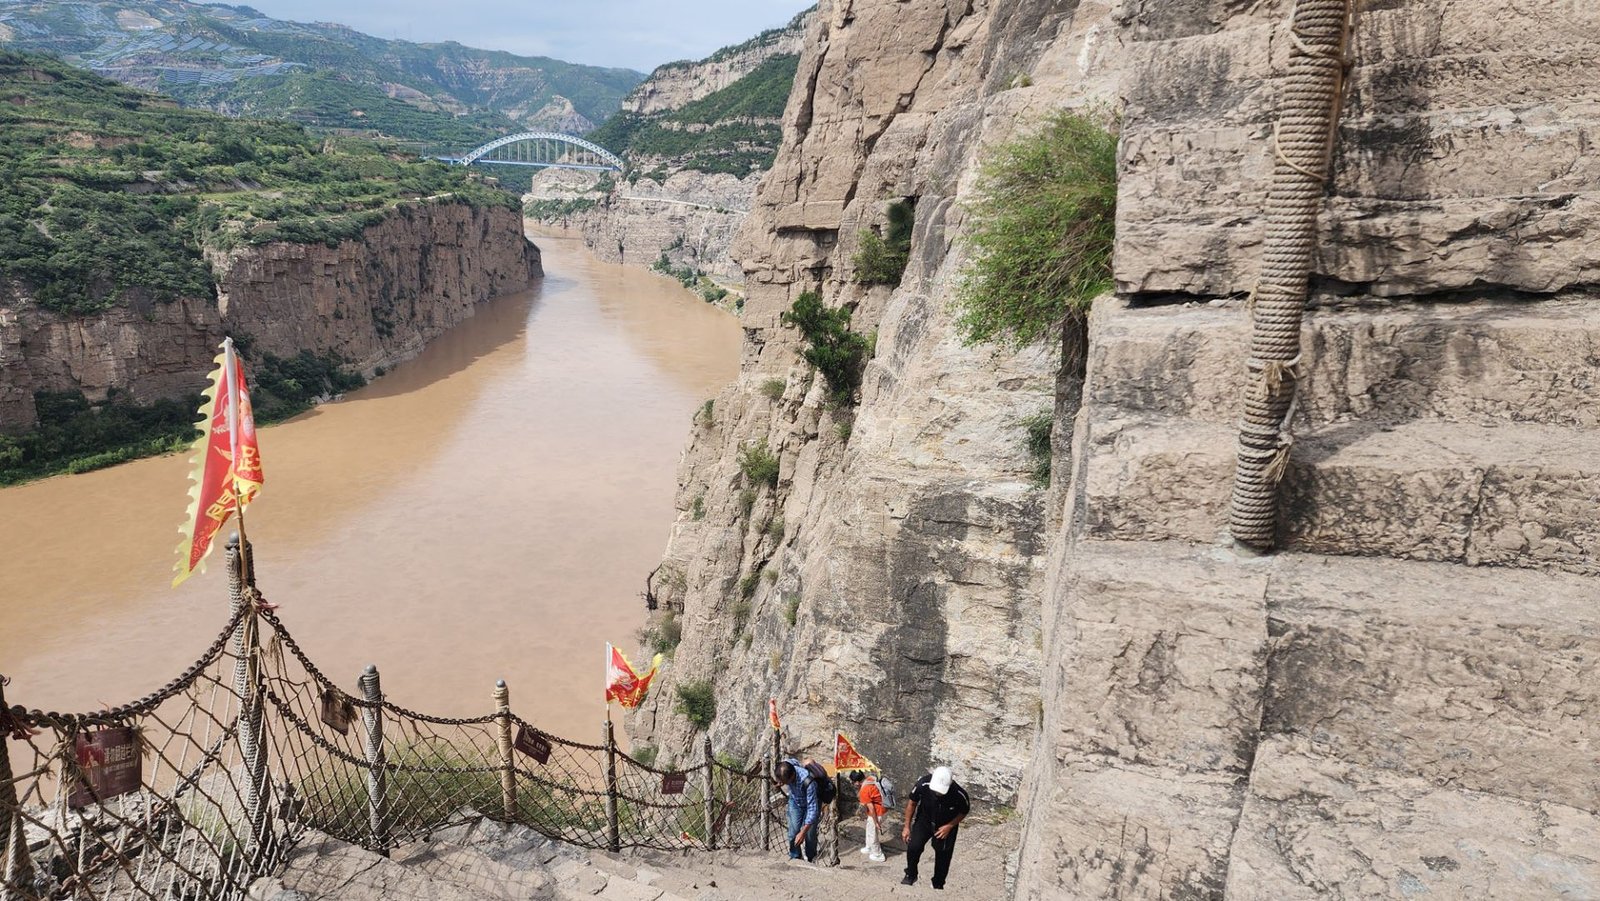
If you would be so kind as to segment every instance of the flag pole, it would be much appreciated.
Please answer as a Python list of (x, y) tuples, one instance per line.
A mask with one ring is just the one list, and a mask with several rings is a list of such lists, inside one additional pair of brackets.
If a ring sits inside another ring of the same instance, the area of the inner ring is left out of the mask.
[(247, 538), (244, 496), (238, 477), (237, 469), (240, 452), (240, 437), (239, 433), (240, 417), (240, 394), (237, 374), (239, 369), (233, 342), (230, 336), (225, 336), (223, 341), (224, 359), (224, 373), (231, 457), (231, 477), (241, 552), (241, 579), (244, 585), (253, 586), (253, 553)]

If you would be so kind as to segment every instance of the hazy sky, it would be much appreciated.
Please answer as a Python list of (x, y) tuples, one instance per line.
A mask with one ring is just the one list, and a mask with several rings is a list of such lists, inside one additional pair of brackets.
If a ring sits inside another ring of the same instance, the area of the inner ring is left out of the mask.
[(706, 56), (717, 48), (744, 40), (765, 29), (781, 25), (815, 0), (480, 0), (232, 0), (278, 19), (337, 22), (379, 37), (425, 42), (453, 40), (472, 46), (530, 55), (543, 55), (577, 63), (630, 68), (646, 72), (665, 61)]

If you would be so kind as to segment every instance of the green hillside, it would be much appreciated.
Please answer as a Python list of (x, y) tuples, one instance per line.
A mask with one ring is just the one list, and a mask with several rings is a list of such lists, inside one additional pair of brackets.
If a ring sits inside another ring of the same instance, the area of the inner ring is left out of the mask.
[(159, 97), (121, 86), (46, 57), (0, 51), (0, 300), (10, 284), (20, 287), (48, 308), (67, 313), (88, 313), (139, 297), (164, 303), (180, 296), (211, 296), (214, 283), (201, 251), (276, 240), (336, 242), (355, 235), (403, 200), (449, 194), (466, 203), (516, 205), (515, 198), (486, 185), (467, 171), (430, 162), (359, 139), (322, 139), (293, 123), (229, 118), (179, 107)]
[(431, 150), (464, 150), (461, 142), (531, 126), (583, 131), (607, 118), (644, 75), (630, 70), (580, 66), (552, 59), (481, 50), (454, 43), (422, 44), (376, 38), (339, 25), (291, 23), (272, 19), (249, 7), (190, 3), (185, 0), (84, 0), (61, 2), (0, 2), (0, 45), (14, 50), (46, 52), (124, 83), (167, 93), (186, 104), (221, 112), (292, 119), (312, 127), (350, 130), (412, 142)]
[(780, 121), (797, 71), (798, 57), (791, 55), (771, 57), (741, 79), (717, 91), (674, 110), (647, 116), (622, 111), (588, 135), (589, 139), (636, 162), (651, 162), (707, 172), (726, 172), (741, 176), (771, 166), (781, 135)]

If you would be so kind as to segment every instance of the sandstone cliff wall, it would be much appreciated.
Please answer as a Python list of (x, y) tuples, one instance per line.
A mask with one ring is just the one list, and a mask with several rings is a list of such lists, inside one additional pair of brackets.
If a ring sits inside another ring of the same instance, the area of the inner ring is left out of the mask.
[[(680, 512), (656, 587), (683, 608), (684, 637), (664, 684), (630, 726), (669, 755), (688, 752), (693, 729), (672, 707), (674, 685), (706, 678), (717, 688), (717, 746), (757, 748), (768, 694), (778, 698), (790, 747), (825, 741), (839, 726), (898, 777), (947, 761), (990, 802), (1018, 795), (1024, 830), (1013, 887), (1018, 898), (1600, 897), (1600, 802), (1595, 795), (1596, 600), (1600, 298), (1594, 294), (1597, 11), (1561, 0), (1507, 6), (1483, 0), (1358, 3), (1350, 82), (1319, 245), (1295, 453), (1284, 487), (1283, 550), (1269, 558), (1237, 555), (1223, 536), (1249, 317), (1244, 301), (1258, 265), (1274, 112), (1288, 51), (1289, 1), (903, 3), (826, 1), (809, 31), (780, 153), (734, 251), (749, 280), (743, 372), (701, 422), (680, 470)], [(1096, 302), (1082, 412), (1058, 423), (1057, 491), (1029, 486), (1015, 420), (1052, 404), (1054, 358), (962, 347), (952, 336), (949, 290), (961, 264), (962, 207), (983, 149), (1059, 106), (1109, 101), (1124, 115), (1115, 295)], [(854, 309), (855, 327), (878, 335), (858, 410), (830, 410), (777, 316), (804, 289)], [(850, 283), (850, 261), (861, 227), (880, 221), (887, 198), (917, 197), (912, 260), (901, 288), (864, 290)], [(777, 488), (751, 487), (738, 470), (739, 449), (764, 439), (782, 458)]]
[(715, 58), (694, 62), (676, 62), (658, 67), (622, 101), (621, 110), (644, 115), (676, 109), (735, 83), (771, 57), (800, 54), (807, 28), (814, 13), (808, 12), (796, 17), (788, 26), (762, 38), (753, 39), (735, 50), (720, 52)]
[(1045, 723), (1027, 781), (1018, 898), (1545, 898), (1600, 896), (1600, 802), (1595, 795), (1596, 555), (1598, 300), (1593, 290), (1597, 229), (1593, 146), (1600, 11), (1570, 2), (1484, 2), (1357, 3), (1347, 95), (1322, 215), (1293, 460), (1283, 487), (1281, 551), (1265, 558), (1236, 554), (1224, 537), (1249, 315), (1242, 300), (1258, 270), (1274, 111), (1287, 57), (1289, 2), (1176, 4), (1123, 10), (1106, 24), (1123, 48), (1124, 126), (1116, 267), (1121, 296), (1096, 303), (1084, 408), (1071, 429), (1074, 479), (1045, 594)]
[(293, 355), (301, 350), (336, 353), (365, 373), (415, 355), (431, 339), (472, 314), (476, 305), (498, 294), (519, 289), (541, 274), (538, 249), (524, 238), (520, 216), (513, 210), (474, 208), (457, 203), (406, 204), (360, 237), (334, 246), (278, 243), (243, 249), (212, 260), (219, 284), (217, 299), (183, 299), (166, 305), (140, 300), (90, 316), (62, 316), (25, 300), (0, 308), (0, 431), (23, 431), (34, 423), (33, 392), (78, 390), (97, 402), (114, 390), (139, 403), (201, 390), (223, 334), (249, 338), (253, 354)]
[[(1055, 35), (1070, 19), (1057, 3), (1023, 4), (1001, 16), (986, 8), (925, 1), (824, 3), (811, 27), (785, 119), (785, 141), (733, 253), (747, 270), (746, 349), (740, 381), (719, 395), (683, 461), (680, 509), (659, 583), (667, 600), (684, 605), (684, 637), (665, 687), (634, 721), (635, 731), (672, 753), (688, 747), (692, 728), (671, 708), (674, 684), (711, 678), (720, 704), (713, 734), (719, 746), (754, 747), (768, 695), (779, 698), (789, 744), (826, 743), (842, 727), (895, 776), (914, 779), (932, 759), (955, 763), (964, 782), (991, 800), (1009, 801), (1016, 792), (1039, 717), (1040, 614), (1046, 493), (1030, 483), (1020, 421), (1053, 405), (1054, 361), (1046, 351), (1012, 355), (963, 346), (954, 333), (947, 292), (962, 259), (949, 251), (963, 215), (958, 200), (980, 141), (1010, 134), (1029, 99), (1000, 89), (1050, 48), (1035, 35)], [(858, 409), (833, 409), (797, 353), (799, 341), (778, 317), (804, 290), (820, 290), (829, 304), (853, 307), (855, 329), (878, 336)], [(900, 289), (864, 289), (852, 282), (850, 262), (863, 228), (883, 224), (889, 200), (916, 197), (915, 250)], [(737, 451), (761, 440), (781, 456), (777, 489), (757, 488), (747, 515)], [(787, 385), (777, 401), (763, 393), (772, 379)]]

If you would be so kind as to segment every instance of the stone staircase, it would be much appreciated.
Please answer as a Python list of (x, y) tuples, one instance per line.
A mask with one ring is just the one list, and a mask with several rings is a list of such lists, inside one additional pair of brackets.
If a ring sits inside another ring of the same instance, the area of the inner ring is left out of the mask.
[(430, 841), (398, 847), (387, 857), (323, 836), (309, 836), (290, 854), (283, 876), (260, 880), (251, 888), (251, 901), (369, 901), (574, 901), (581, 898), (609, 901), (680, 901), (683, 897), (652, 886), (653, 873), (614, 856), (593, 854), (549, 839), (525, 827), (482, 820), (440, 831)]
[[(887, 845), (888, 861), (874, 863), (853, 852), (861, 831), (848, 828), (840, 867), (824, 867), (790, 862), (781, 851), (767, 853), (751, 849), (670, 852), (632, 851), (616, 854), (587, 850), (552, 841), (524, 827), (482, 821), (441, 831), (430, 841), (397, 848), (389, 858), (325, 837), (309, 836), (290, 857), (282, 876), (260, 880), (251, 888), (250, 901), (390, 901), (593, 901), (876, 901), (882, 897), (932, 896), (926, 877), (932, 865), (931, 854), (924, 859), (924, 878), (917, 886), (899, 885), (904, 863), (898, 842)], [(994, 811), (980, 811), (963, 828), (947, 891), (971, 901), (998, 901), (1005, 897), (1006, 861), (1018, 841), (1015, 820), (994, 818)]]
[(1263, 557), (1234, 551), (1225, 538), (1247, 317), (1239, 304), (1166, 307), (1096, 306), (1086, 401), (1076, 448), (1078, 537), (1059, 562), (1046, 609), (1046, 640), (1062, 651), (1046, 679), (1046, 747), (1028, 802), (1056, 811), (1027, 841), (1024, 855), (1047, 848), (1065, 897), (1308, 899), (1324, 897), (1600, 898), (1600, 726), (1600, 491), (1600, 303), (1590, 296), (1545, 301), (1363, 304), (1352, 314), (1323, 308), (1307, 317), (1305, 377), (1277, 553)]

